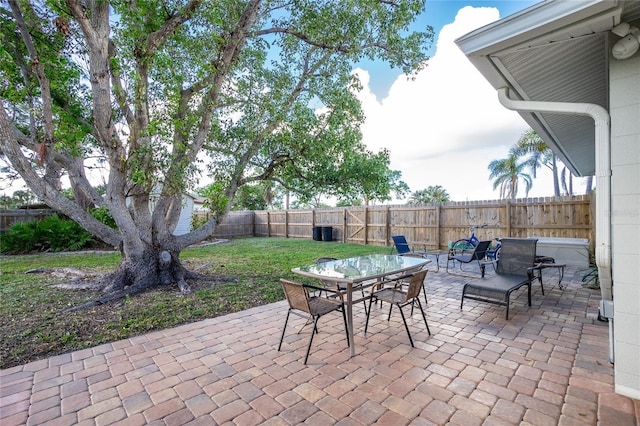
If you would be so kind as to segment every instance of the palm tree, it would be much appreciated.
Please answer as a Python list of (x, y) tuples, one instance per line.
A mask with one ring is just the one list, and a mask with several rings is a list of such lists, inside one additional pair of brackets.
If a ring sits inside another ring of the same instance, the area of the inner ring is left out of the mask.
[[(562, 170), (559, 169), (558, 158), (548, 146), (537, 134), (533, 129), (527, 129), (523, 134), (514, 147), (515, 154), (520, 158), (524, 158), (533, 177), (535, 180), (537, 169), (543, 166), (548, 167), (551, 171), (553, 176), (554, 192), (555, 197), (561, 195), (561, 187), (564, 194), (573, 194), (573, 186), (572, 175), (564, 165), (560, 162), (562, 166)], [(586, 187), (585, 193), (590, 195), (592, 188), (593, 176), (587, 176)]]
[(500, 198), (503, 199), (509, 198), (515, 200), (518, 190), (519, 181), (522, 180), (525, 185), (525, 197), (527, 197), (532, 185), (532, 177), (524, 171), (530, 166), (525, 162), (519, 163), (514, 149), (511, 149), (508, 157), (504, 159), (491, 161), (488, 167), (490, 171), (490, 179), (493, 179), (493, 190), (500, 188)]
[(450, 201), (450, 197), (447, 191), (440, 185), (430, 186), (425, 189), (416, 191), (412, 193), (409, 199), (408, 204), (414, 204), (437, 203), (444, 203)]
[(548, 167), (553, 172), (554, 196), (560, 196), (560, 186), (558, 174), (557, 157), (544, 141), (537, 134), (533, 129), (527, 129), (523, 134), (516, 144), (513, 149), (514, 155), (519, 158), (525, 158), (524, 163), (531, 172), (532, 177), (536, 179), (536, 170), (542, 166)]

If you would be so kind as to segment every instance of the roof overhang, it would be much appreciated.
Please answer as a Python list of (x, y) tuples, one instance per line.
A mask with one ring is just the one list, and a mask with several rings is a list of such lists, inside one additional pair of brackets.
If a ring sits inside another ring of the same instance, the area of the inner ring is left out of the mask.
[[(495, 88), (509, 87), (512, 98), (524, 100), (550, 102), (593, 103), (609, 109), (609, 84), (608, 73), (611, 44), (619, 39), (609, 31), (621, 22), (633, 22), (640, 19), (640, 1), (610, 0), (547, 0), (460, 37), (455, 42), (472, 63)], [(593, 119), (584, 116), (529, 112), (518, 112), (523, 118), (553, 150), (576, 176), (586, 176), (595, 174), (595, 140)]]

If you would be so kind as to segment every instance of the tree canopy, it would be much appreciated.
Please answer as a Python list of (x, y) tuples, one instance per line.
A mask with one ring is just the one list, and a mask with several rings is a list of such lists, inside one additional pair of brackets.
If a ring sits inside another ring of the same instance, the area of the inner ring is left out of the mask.
[[(559, 196), (563, 193), (568, 195), (573, 194), (572, 175), (555, 154), (533, 129), (527, 129), (511, 149), (506, 159), (492, 161), (488, 167), (491, 174), (490, 178), (494, 179), (494, 189), (500, 187), (500, 193), (503, 198), (515, 198), (518, 186), (518, 181), (524, 181), (525, 189), (527, 195), (537, 175), (538, 169), (543, 166), (551, 171), (553, 179), (554, 195)], [(585, 192), (590, 194), (592, 181), (588, 178)]]
[[(361, 142), (362, 111), (353, 91), (360, 86), (351, 72), (354, 63), (366, 58), (384, 61), (410, 75), (425, 65), (426, 51), (433, 39), (433, 29), (412, 33), (408, 27), (425, 6), (423, 1), (222, 0), (105, 1), (51, 0), (46, 3), (11, 0), (0, 6), (0, 152), (37, 196), (105, 242), (121, 248), (124, 260), (113, 286), (177, 282), (185, 290), (186, 271), (179, 266), (179, 251), (211, 234), (217, 223), (229, 210), (239, 187), (260, 181), (273, 181), (304, 196), (325, 187), (335, 195), (383, 200), (391, 190), (404, 189), (398, 172), (388, 170), (388, 152), (369, 153)], [(214, 181), (223, 191), (214, 191), (219, 214), (194, 231), (180, 236), (171, 235), (179, 218), (182, 192), (194, 189), (203, 175)], [(92, 187), (87, 172), (96, 165), (104, 166), (108, 174), (104, 196)], [(87, 212), (87, 206), (107, 207), (118, 228), (106, 227)], [(61, 177), (68, 178), (75, 196), (72, 201), (61, 193)], [(151, 198), (158, 199), (150, 210)]]
[(499, 188), (500, 198), (507, 199), (515, 199), (519, 189), (519, 182), (522, 181), (525, 186), (525, 198), (530, 191), (532, 184), (532, 176), (526, 173), (527, 163), (518, 161), (518, 157), (512, 148), (507, 158), (491, 161), (488, 167), (490, 171), (490, 179), (493, 179), (493, 190)]
[(438, 203), (444, 203), (450, 201), (450, 197), (447, 191), (443, 187), (439, 185), (429, 186), (426, 189), (418, 190), (412, 193), (409, 199), (408, 204), (415, 204)]

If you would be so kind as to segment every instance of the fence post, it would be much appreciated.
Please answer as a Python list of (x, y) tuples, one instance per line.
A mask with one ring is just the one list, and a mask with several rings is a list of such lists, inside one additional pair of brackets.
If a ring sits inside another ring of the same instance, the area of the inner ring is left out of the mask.
[(348, 222), (347, 213), (348, 211), (346, 207), (344, 208), (343, 209), (343, 230), (342, 243), (346, 243), (347, 241), (347, 226)]
[(364, 217), (363, 221), (364, 227), (364, 244), (367, 245), (368, 243), (368, 208), (365, 204), (364, 209)]
[(507, 232), (507, 237), (511, 237), (512, 228), (511, 207), (511, 203), (509, 199), (505, 199), (505, 213), (507, 225), (506, 234)]
[(439, 250), (441, 246), (441, 214), (440, 216), (441, 210), (441, 206), (439, 203), (436, 207), (436, 213), (435, 211), (436, 219), (436, 249)]
[(285, 238), (288, 238), (288, 210), (285, 210)]
[(385, 238), (385, 246), (389, 245), (391, 230), (391, 213), (390, 206), (387, 206), (386, 211)]
[(267, 213), (267, 237), (271, 237), (271, 229), (270, 218), (270, 214), (268, 210)]

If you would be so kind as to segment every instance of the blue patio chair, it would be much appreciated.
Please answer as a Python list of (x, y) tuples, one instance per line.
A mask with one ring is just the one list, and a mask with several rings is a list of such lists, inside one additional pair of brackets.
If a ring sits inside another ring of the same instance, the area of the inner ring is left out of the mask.
[(392, 236), (392, 241), (393, 239), (395, 249), (399, 255), (413, 255), (418, 256), (425, 257), (427, 256), (426, 247), (425, 245), (425, 250), (415, 250), (411, 248), (406, 239), (404, 235), (400, 235), (398, 236)]

